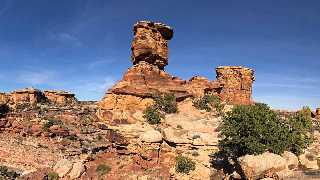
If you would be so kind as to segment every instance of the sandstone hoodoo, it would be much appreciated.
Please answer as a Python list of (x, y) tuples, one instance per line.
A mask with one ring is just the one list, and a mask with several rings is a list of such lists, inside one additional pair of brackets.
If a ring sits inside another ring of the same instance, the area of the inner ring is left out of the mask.
[(183, 80), (177, 77), (174, 77), (164, 71), (164, 67), (168, 64), (168, 42), (173, 36), (173, 29), (165, 24), (146, 21), (139, 21), (134, 26), (134, 37), (131, 48), (132, 52), (132, 58), (133, 66), (129, 68), (120, 81), (110, 89), (107, 92), (105, 96), (99, 104), (99, 111), (98, 115), (103, 119), (114, 119), (115, 110), (124, 115), (126, 120), (131, 118), (128, 116), (137, 110), (143, 110), (153, 102), (152, 97), (157, 94), (174, 94), (178, 102), (180, 102), (190, 97), (198, 97), (203, 96), (206, 92), (220, 96), (221, 100), (229, 104), (250, 104), (253, 102), (251, 98), (252, 90), (252, 84), (254, 80), (254, 71), (248, 68), (237, 66), (229, 66), (219, 67), (216, 69), (217, 75), (217, 80), (211, 81), (204, 77), (195, 76), (188, 81)]
[(148, 21), (140, 21), (134, 25), (134, 39), (132, 43), (132, 60), (133, 64), (137, 64), (141, 61), (145, 61), (151, 64), (155, 65), (159, 67), (159, 69), (163, 69), (168, 63), (168, 42), (173, 36), (173, 29), (165, 24), (160, 23), (156, 23)]

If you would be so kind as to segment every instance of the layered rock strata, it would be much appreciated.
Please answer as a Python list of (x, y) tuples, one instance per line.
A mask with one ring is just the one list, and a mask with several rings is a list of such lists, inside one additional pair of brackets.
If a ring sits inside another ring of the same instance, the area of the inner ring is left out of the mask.
[(10, 106), (15, 107), (22, 105), (24, 106), (28, 105), (33, 106), (39, 104), (37, 103), (42, 103), (47, 102), (52, 104), (64, 106), (67, 105), (72, 105), (77, 103), (78, 102), (74, 94), (64, 91), (59, 91), (47, 90), (43, 92), (37, 89), (33, 88), (24, 88), (26, 89), (16, 90), (10, 93), (0, 93), (0, 104), (6, 104)]
[(49, 90), (45, 90), (44, 93), (45, 96), (48, 101), (54, 103), (54, 104), (65, 105), (69, 105), (77, 103), (77, 99), (75, 98), (75, 94), (64, 91), (57, 91)]

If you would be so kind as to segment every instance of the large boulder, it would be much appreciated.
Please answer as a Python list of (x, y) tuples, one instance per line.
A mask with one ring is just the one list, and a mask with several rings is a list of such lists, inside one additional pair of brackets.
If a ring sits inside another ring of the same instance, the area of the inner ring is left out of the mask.
[(85, 167), (83, 163), (81, 162), (75, 162), (73, 165), (72, 169), (69, 174), (68, 177), (69, 175), (69, 179), (76, 179), (80, 177), (85, 171)]
[(58, 174), (60, 178), (65, 177), (71, 170), (73, 166), (73, 162), (66, 159), (61, 159), (63, 160), (58, 161), (54, 167), (53, 168), (54, 171)]
[(266, 152), (260, 155), (248, 155), (238, 158), (238, 161), (244, 174), (247, 179), (257, 179), (262, 178), (266, 175), (270, 176), (270, 173), (274, 173), (279, 172), (286, 169), (287, 167), (287, 163), (286, 159), (278, 155), (272, 153)]
[(294, 153), (286, 151), (282, 154), (282, 157), (286, 159), (287, 163), (288, 169), (293, 169), (297, 168), (299, 164), (299, 160), (297, 156)]
[(162, 134), (158, 131), (154, 130), (150, 130), (144, 133), (140, 136), (140, 140), (144, 142), (153, 143), (161, 142), (162, 140)]
[(304, 153), (299, 156), (299, 161), (301, 165), (304, 169), (314, 170), (318, 170), (319, 169), (318, 162), (317, 154), (309, 151), (307, 149)]

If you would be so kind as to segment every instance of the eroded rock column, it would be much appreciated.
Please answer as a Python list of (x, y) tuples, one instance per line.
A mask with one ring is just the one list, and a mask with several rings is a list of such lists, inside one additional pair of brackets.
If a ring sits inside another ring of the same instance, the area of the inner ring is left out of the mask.
[(236, 105), (239, 104), (251, 104), (253, 103), (252, 98), (252, 87), (254, 79), (254, 71), (251, 69), (239, 66), (221, 66), (217, 68), (216, 69), (217, 77), (217, 81), (221, 84), (222, 88), (221, 89), (220, 96), (222, 100), (230, 104)]
[(165, 24), (160, 23), (156, 23), (148, 21), (138, 21), (134, 26), (134, 37), (131, 48), (132, 52), (132, 60), (133, 64), (137, 64), (142, 61), (144, 61), (157, 66), (161, 69), (164, 69), (165, 66), (168, 65), (168, 42), (173, 36), (173, 29)]

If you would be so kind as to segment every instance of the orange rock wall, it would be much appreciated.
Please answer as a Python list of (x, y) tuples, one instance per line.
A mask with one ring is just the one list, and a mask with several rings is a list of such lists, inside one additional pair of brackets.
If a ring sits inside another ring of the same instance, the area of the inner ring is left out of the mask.
[(252, 98), (252, 87), (254, 80), (254, 71), (251, 69), (238, 66), (221, 66), (223, 67), (218, 67), (216, 70), (217, 76), (217, 80), (221, 85), (222, 87), (221, 92), (219, 92), (221, 99), (227, 103), (236, 105), (239, 104), (251, 104), (253, 103)]
[(67, 93), (63, 93), (56, 91), (44, 91), (44, 94), (48, 101), (55, 104), (63, 105), (67, 105), (76, 103), (77, 101), (74, 94)]

